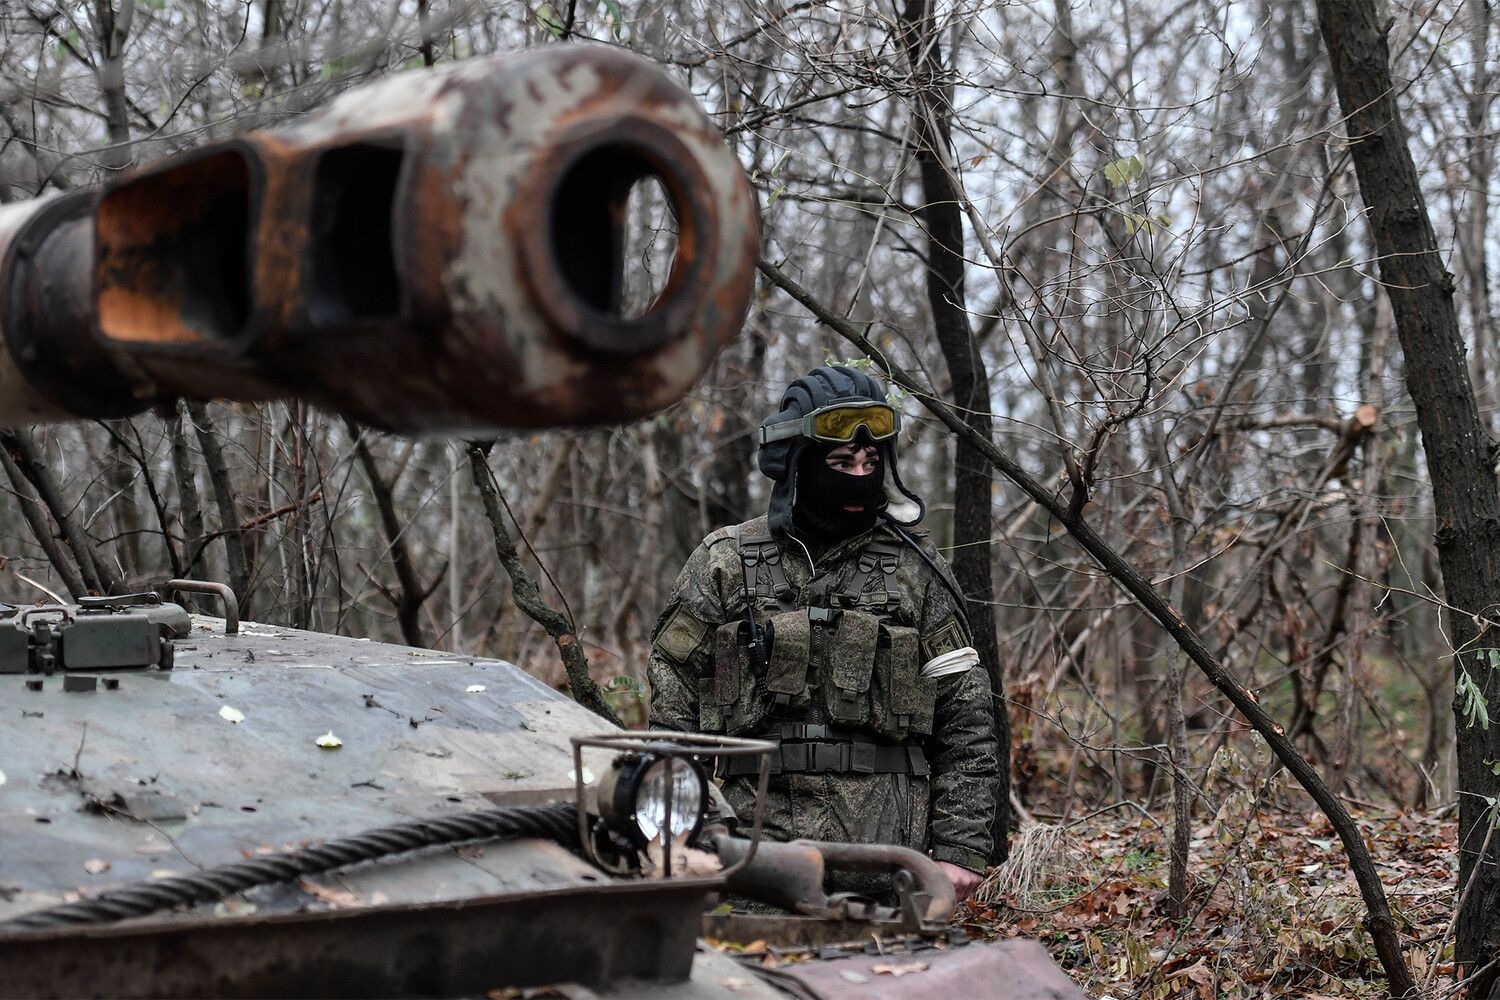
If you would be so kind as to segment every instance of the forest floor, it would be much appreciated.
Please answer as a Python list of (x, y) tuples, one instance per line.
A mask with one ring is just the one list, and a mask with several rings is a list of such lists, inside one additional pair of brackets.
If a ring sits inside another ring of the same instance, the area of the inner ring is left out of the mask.
[[(1167, 908), (1167, 833), (1158, 820), (1120, 808), (1062, 827), (1036, 824), (1013, 838), (1012, 863), (1003, 867), (980, 889), (983, 902), (971, 903), (965, 923), (973, 937), (1036, 937), (1092, 998), (1120, 1000), (1280, 996), (1306, 998), (1383, 996), (1384, 980), (1369, 938), (1361, 924), (1364, 909), (1338, 839), (1320, 814), (1252, 803), (1229, 803), (1193, 831), (1188, 916), (1173, 920)], [(1455, 877), (1455, 824), (1451, 814), (1354, 812), (1372, 851), (1406, 945), (1406, 957), (1426, 999), (1452, 995), (1452, 945), (1450, 929)]]

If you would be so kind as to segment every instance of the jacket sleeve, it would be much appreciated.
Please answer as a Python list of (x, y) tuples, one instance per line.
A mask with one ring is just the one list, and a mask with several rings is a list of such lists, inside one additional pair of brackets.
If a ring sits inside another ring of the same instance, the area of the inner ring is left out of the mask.
[[(977, 663), (965, 671), (939, 678), (932, 735), (925, 744), (931, 767), (930, 843), (932, 858), (983, 872), (992, 847), (997, 761), (989, 676), (984, 663)], [(972, 644), (972, 639), (952, 597), (940, 580), (933, 576), (926, 591), (920, 633), (924, 660)]]
[(680, 573), (666, 605), (654, 626), (651, 637), (652, 649), (647, 669), (651, 689), (650, 722), (651, 727), (690, 732), (701, 731), (698, 697), (698, 677), (711, 675), (714, 634), (723, 617), (711, 566), (709, 546), (704, 543), (696, 549)]

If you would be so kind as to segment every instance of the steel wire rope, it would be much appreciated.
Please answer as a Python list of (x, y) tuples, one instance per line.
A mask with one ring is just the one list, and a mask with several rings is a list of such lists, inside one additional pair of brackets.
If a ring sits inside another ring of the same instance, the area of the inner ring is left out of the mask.
[(133, 883), (103, 892), (99, 896), (30, 912), (0, 923), (0, 933), (108, 923), (143, 916), (174, 907), (217, 902), (233, 894), (263, 885), (291, 880), (426, 847), (483, 839), (545, 838), (575, 850), (578, 846), (577, 806), (571, 803), (542, 806), (520, 806), (470, 812), (376, 828), (316, 845), (220, 866), (193, 874)]

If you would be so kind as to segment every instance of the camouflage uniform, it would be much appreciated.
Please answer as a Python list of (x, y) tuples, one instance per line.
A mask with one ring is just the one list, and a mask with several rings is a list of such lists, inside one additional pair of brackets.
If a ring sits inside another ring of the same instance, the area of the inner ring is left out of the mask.
[[(765, 809), (766, 832), (772, 837), (900, 844), (927, 852), (934, 858), (982, 872), (990, 851), (996, 756), (989, 681), (983, 666), (935, 679), (919, 676), (922, 665), (943, 654), (973, 645), (950, 590), (919, 554), (884, 524), (813, 554), (817, 571), (796, 539), (773, 540), (764, 517), (710, 533), (689, 558), (653, 631), (649, 671), (653, 727), (780, 740)], [(775, 637), (766, 675), (758, 677), (745, 654), (747, 577), (761, 626), (772, 625)], [(732, 773), (724, 781), (725, 797), (743, 817), (753, 808), (754, 777)]]

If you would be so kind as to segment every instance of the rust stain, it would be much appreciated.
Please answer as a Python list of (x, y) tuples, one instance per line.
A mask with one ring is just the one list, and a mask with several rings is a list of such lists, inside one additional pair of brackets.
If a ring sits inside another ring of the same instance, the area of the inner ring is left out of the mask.
[(98, 300), (101, 332), (111, 339), (133, 343), (192, 344), (202, 342), (199, 333), (181, 322), (180, 302), (164, 296), (142, 294), (127, 288), (105, 287), (100, 290)]

